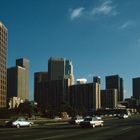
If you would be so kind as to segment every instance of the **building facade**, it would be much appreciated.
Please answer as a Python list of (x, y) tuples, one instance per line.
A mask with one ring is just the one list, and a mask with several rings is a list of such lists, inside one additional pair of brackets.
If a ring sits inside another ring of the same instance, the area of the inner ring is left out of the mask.
[(57, 113), (63, 111), (63, 109), (62, 108), (64, 103), (67, 102), (68, 102), (68, 90), (69, 90), (68, 88), (69, 80), (67, 79), (63, 80), (56, 80), (48, 81), (47, 83), (46, 102), (46, 107), (48, 111), (55, 111), (55, 113)]
[(44, 109), (45, 109), (47, 105), (46, 101), (47, 103), (47, 88), (48, 76), (48, 72), (38, 72), (34, 74), (34, 101), (37, 102), (38, 107)]
[(118, 91), (118, 101), (123, 101), (124, 92), (123, 89), (124, 91), (123, 86), (123, 79), (118, 76), (120, 75), (114, 75), (110, 76), (106, 76), (106, 89), (117, 89)]
[(100, 84), (96, 82), (92, 82), (94, 83), (87, 83), (74, 85), (70, 86), (70, 103), (73, 108), (77, 110), (80, 110), (84, 112), (93, 111), (97, 111), (95, 110), (100, 109), (101, 105), (100, 92)]
[(68, 60), (65, 60), (65, 79), (68, 79), (69, 77), (70, 81), (70, 85), (73, 85), (74, 83), (74, 79), (73, 66), (72, 61)]
[(76, 79), (76, 84), (86, 84), (87, 83), (87, 79), (83, 78), (81, 79)]
[(7, 40), (8, 36), (8, 31), (4, 24), (1, 21), (0, 23), (0, 108), (4, 108), (6, 107), (7, 87), (7, 46), (8, 38)]
[(18, 67), (19, 66), (26, 69), (25, 70), (24, 72), (25, 74), (24, 73), (25, 79), (25, 88), (24, 86), (25, 90), (24, 88), (25, 92), (24, 94), (25, 98), (25, 99), (29, 99), (29, 60), (25, 58), (19, 58), (21, 59), (17, 59), (16, 62), (16, 66)]
[(118, 94), (117, 89), (107, 89), (105, 90), (101, 90), (101, 106), (103, 109), (108, 108), (112, 109), (117, 108), (118, 102), (117, 98), (118, 100)]
[(132, 82), (133, 96), (133, 98), (138, 99), (140, 99), (140, 77), (136, 77), (138, 78), (134, 78), (133, 77)]
[(11, 99), (10, 97), (9, 104), (9, 109), (10, 109), (18, 108), (21, 102), (22, 104), (23, 102), (24, 101), (19, 98), (17, 97), (12, 97)]
[[(13, 97), (17, 97), (24, 101), (24, 100), (29, 99), (29, 66), (28, 68), (29, 64), (29, 61), (26, 59), (20, 59), (16, 60), (16, 66), (14, 67), (8, 68), (7, 74), (8, 78), (7, 89), (7, 96), (8, 100)], [(25, 62), (26, 64), (26, 66), (22, 65), (21, 66), (18, 62), (17, 64), (18, 60), (21, 61), (21, 64)]]
[(64, 64), (65, 66), (64, 58), (50, 58), (48, 61), (48, 74), (49, 78), (48, 76), (49, 80), (63, 80), (64, 78), (65, 73), (65, 69)]
[(56, 112), (58, 112), (62, 110), (62, 104), (67, 102), (68, 104), (70, 95), (69, 92), (69, 86), (73, 84), (74, 84), (73, 66), (71, 61), (63, 58), (54, 58), (50, 57), (48, 61), (48, 72), (38, 72), (34, 74), (34, 98), (41, 110), (45, 110), (48, 111), (52, 110)]
[(74, 79), (73, 68), (72, 61), (64, 59), (65, 58), (53, 58), (51, 57), (48, 61), (48, 80), (52, 81), (53, 80), (59, 80), (70, 79), (71, 81), (71, 85), (74, 84)]

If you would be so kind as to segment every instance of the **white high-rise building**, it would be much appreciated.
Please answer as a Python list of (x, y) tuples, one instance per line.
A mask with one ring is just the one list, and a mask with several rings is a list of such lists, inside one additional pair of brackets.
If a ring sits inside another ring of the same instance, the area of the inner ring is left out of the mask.
[(8, 38), (7, 40), (8, 34), (7, 36), (8, 32), (8, 31), (4, 24), (1, 21), (0, 23), (0, 108), (5, 108), (6, 106), (7, 89), (7, 44), (8, 44), (7, 42)]

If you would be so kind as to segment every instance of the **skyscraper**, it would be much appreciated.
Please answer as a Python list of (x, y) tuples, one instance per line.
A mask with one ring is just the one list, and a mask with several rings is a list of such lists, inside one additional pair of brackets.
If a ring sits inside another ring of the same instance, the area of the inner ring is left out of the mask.
[(48, 76), (48, 72), (36, 72), (34, 75), (34, 101), (37, 102), (38, 106), (39, 107), (43, 109), (46, 107), (47, 103), (47, 88)]
[(65, 70), (65, 66), (64, 68), (65, 63), (63, 58), (50, 58), (48, 61), (48, 72), (49, 80), (63, 80), (64, 78)]
[(60, 111), (61, 109), (61, 107), (64, 102), (68, 102), (69, 96), (69, 89), (68, 87), (74, 83), (73, 66), (71, 61), (63, 58), (54, 58), (50, 57), (48, 61), (48, 72), (38, 72), (34, 74), (34, 83), (35, 81), (34, 90), (34, 98), (38, 105), (41, 109), (50, 110), (50, 108), (54, 110), (55, 111)]
[(8, 33), (7, 29), (1, 21), (0, 23), (0, 108), (2, 108), (6, 107), (6, 103), (7, 89), (7, 39), (8, 41), (7, 37), (8, 37), (7, 33)]
[(118, 93), (118, 101), (123, 101), (123, 94), (124, 96), (123, 89), (123, 79), (118, 76), (120, 75), (113, 75), (111, 76), (106, 76), (106, 89), (117, 89)]
[(49, 80), (59, 80), (70, 79), (71, 81), (71, 85), (74, 84), (74, 79), (73, 68), (72, 61), (68, 60), (66, 60), (63, 58), (50, 58), (48, 61), (48, 72)]
[(93, 82), (96, 83), (100, 84), (101, 83), (101, 79), (100, 76), (95, 76), (97, 77), (93, 77)]
[(7, 86), (8, 88), (7, 87), (8, 91), (7, 94), (8, 100), (13, 97), (18, 97), (23, 100), (29, 99), (29, 61), (27, 59), (21, 58), (23, 59), (17, 59), (16, 62), (16, 66), (11, 68), (8, 68), (8, 82)]
[(133, 84), (132, 82), (133, 86), (132, 84), (133, 92), (133, 98), (138, 99), (140, 99), (140, 77), (136, 77), (138, 78), (133, 78)]
[(101, 107), (104, 108), (111, 108), (112, 109), (117, 107), (118, 103), (118, 93), (117, 89), (107, 89), (105, 90), (101, 90)]
[(72, 61), (69, 60), (65, 60), (65, 77), (70, 79), (70, 81), (71, 83), (69, 84), (73, 85), (74, 83), (74, 79), (73, 68)]
[(17, 59), (16, 62), (16, 66), (21, 66), (19, 67), (25, 68), (25, 98), (28, 99), (29, 97), (29, 60), (24, 58), (19, 58), (21, 59)]

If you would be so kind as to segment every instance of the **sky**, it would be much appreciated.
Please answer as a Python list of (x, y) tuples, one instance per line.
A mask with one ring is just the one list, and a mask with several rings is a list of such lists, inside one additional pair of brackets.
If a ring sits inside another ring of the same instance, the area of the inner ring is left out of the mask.
[(124, 90), (126, 98), (132, 96), (132, 78), (140, 77), (140, 15), (139, 17), (140, 9), (140, 0), (0, 0), (0, 21), (2, 21), (8, 29), (8, 55), (7, 68), (15, 66), (15, 60), (22, 57), (29, 59), (30, 63), (30, 99), (33, 99), (34, 85), (34, 72), (48, 71), (48, 59), (51, 57), (61, 57), (69, 59), (73, 62), (74, 70), (75, 79), (83, 78), (87, 78), (88, 82), (91, 82), (93, 76), (101, 76), (101, 88), (105, 89), (105, 76), (114, 75), (118, 74), (124, 81)]

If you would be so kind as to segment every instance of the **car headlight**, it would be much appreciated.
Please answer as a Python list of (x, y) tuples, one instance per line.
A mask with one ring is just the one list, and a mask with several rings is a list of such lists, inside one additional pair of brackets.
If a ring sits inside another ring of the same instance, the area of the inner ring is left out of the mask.
[(14, 122), (13, 121), (12, 125), (16, 125), (18, 123)]

